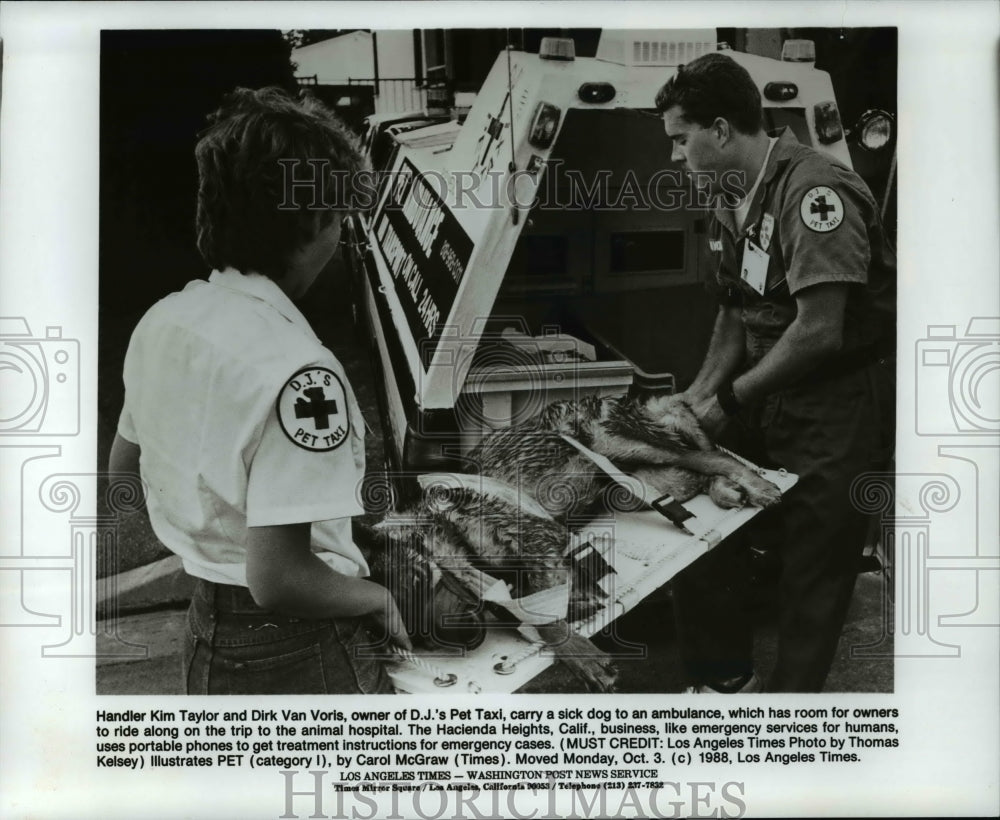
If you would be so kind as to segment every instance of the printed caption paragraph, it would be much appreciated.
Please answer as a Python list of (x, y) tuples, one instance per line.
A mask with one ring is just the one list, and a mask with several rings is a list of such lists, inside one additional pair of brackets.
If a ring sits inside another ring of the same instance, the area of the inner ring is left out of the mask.
[(104, 768), (140, 769), (160, 767), (240, 767), (327, 771), (341, 790), (404, 791), (430, 787), (445, 789), (561, 788), (656, 789), (688, 766), (781, 764), (789, 766), (875, 762), (900, 746), (897, 708), (787, 708), (753, 707), (636, 709), (611, 708), (508, 709), (436, 708), (382, 710), (268, 709), (218, 710), (155, 709), (96, 712), (96, 766)]

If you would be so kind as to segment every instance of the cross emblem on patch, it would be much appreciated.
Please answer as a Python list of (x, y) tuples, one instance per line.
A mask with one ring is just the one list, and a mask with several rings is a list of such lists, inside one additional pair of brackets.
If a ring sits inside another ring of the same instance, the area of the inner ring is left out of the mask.
[(818, 233), (825, 233), (833, 231), (840, 225), (844, 218), (844, 206), (840, 195), (833, 189), (827, 186), (815, 186), (804, 194), (800, 203), (800, 215), (803, 223), (811, 230)]
[(317, 429), (328, 429), (330, 414), (336, 414), (338, 410), (337, 401), (330, 399), (326, 399), (321, 386), (306, 388), (303, 392), (307, 398), (300, 397), (296, 399), (294, 407), (295, 417), (299, 419), (310, 418), (314, 420)]
[(818, 214), (821, 221), (826, 221), (829, 213), (837, 211), (833, 205), (828, 204), (825, 196), (819, 196), (810, 206), (810, 212), (814, 214)]
[(284, 433), (291, 442), (304, 449), (317, 452), (333, 450), (347, 440), (350, 429), (347, 395), (343, 383), (334, 371), (326, 367), (312, 366), (298, 371), (286, 382), (279, 395), (276, 406), (278, 421)]

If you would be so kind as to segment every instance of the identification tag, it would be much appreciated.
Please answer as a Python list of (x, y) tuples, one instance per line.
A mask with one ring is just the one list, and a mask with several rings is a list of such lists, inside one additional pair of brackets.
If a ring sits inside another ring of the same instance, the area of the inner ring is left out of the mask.
[(765, 292), (769, 258), (768, 254), (749, 239), (745, 243), (741, 271), (741, 279), (762, 296)]

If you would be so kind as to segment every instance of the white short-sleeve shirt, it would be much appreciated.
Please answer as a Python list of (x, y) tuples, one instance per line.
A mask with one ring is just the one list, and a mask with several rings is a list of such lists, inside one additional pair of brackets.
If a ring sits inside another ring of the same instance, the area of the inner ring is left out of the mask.
[(140, 470), (147, 489), (149, 517), (156, 536), (181, 558), (188, 574), (220, 583), (246, 585), (246, 540), (248, 527), (312, 522), (312, 550), (337, 571), (348, 576), (367, 576), (369, 567), (351, 537), (350, 517), (365, 512), (358, 499), (364, 471), (364, 423), (341, 364), (319, 341), (300, 312), (274, 282), (265, 276), (228, 269), (213, 272), (208, 281), (197, 280), (154, 305), (139, 322), (131, 339), (124, 365), (125, 398), (118, 434), (141, 447)]

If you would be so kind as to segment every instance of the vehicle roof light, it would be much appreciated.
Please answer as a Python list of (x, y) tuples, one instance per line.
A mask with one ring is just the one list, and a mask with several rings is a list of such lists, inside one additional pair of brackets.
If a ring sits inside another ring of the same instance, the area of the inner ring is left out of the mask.
[(792, 100), (798, 95), (798, 88), (796, 84), (789, 82), (769, 82), (764, 86), (763, 94), (765, 98), (772, 101), (781, 102)]
[(878, 109), (865, 112), (860, 119), (857, 129), (859, 133), (859, 144), (868, 151), (878, 151), (885, 147), (892, 139), (894, 127), (893, 117), (887, 112)]
[(540, 149), (545, 149), (551, 146), (558, 127), (561, 115), (561, 108), (541, 100), (536, 107), (529, 133), (528, 141), (533, 146)]
[(616, 89), (612, 84), (605, 82), (592, 82), (582, 84), (578, 89), (578, 98), (582, 101), (588, 103), (605, 103), (613, 100), (616, 94)]
[(575, 41), (571, 38), (542, 37), (538, 55), (541, 59), (561, 61), (571, 61), (575, 60)]
[(814, 112), (815, 126), (819, 142), (825, 145), (834, 143), (843, 138), (843, 129), (836, 103), (832, 101), (820, 102), (814, 106)]
[(782, 61), (805, 63), (815, 63), (815, 45), (814, 41), (806, 39), (791, 39), (784, 42), (781, 57)]

